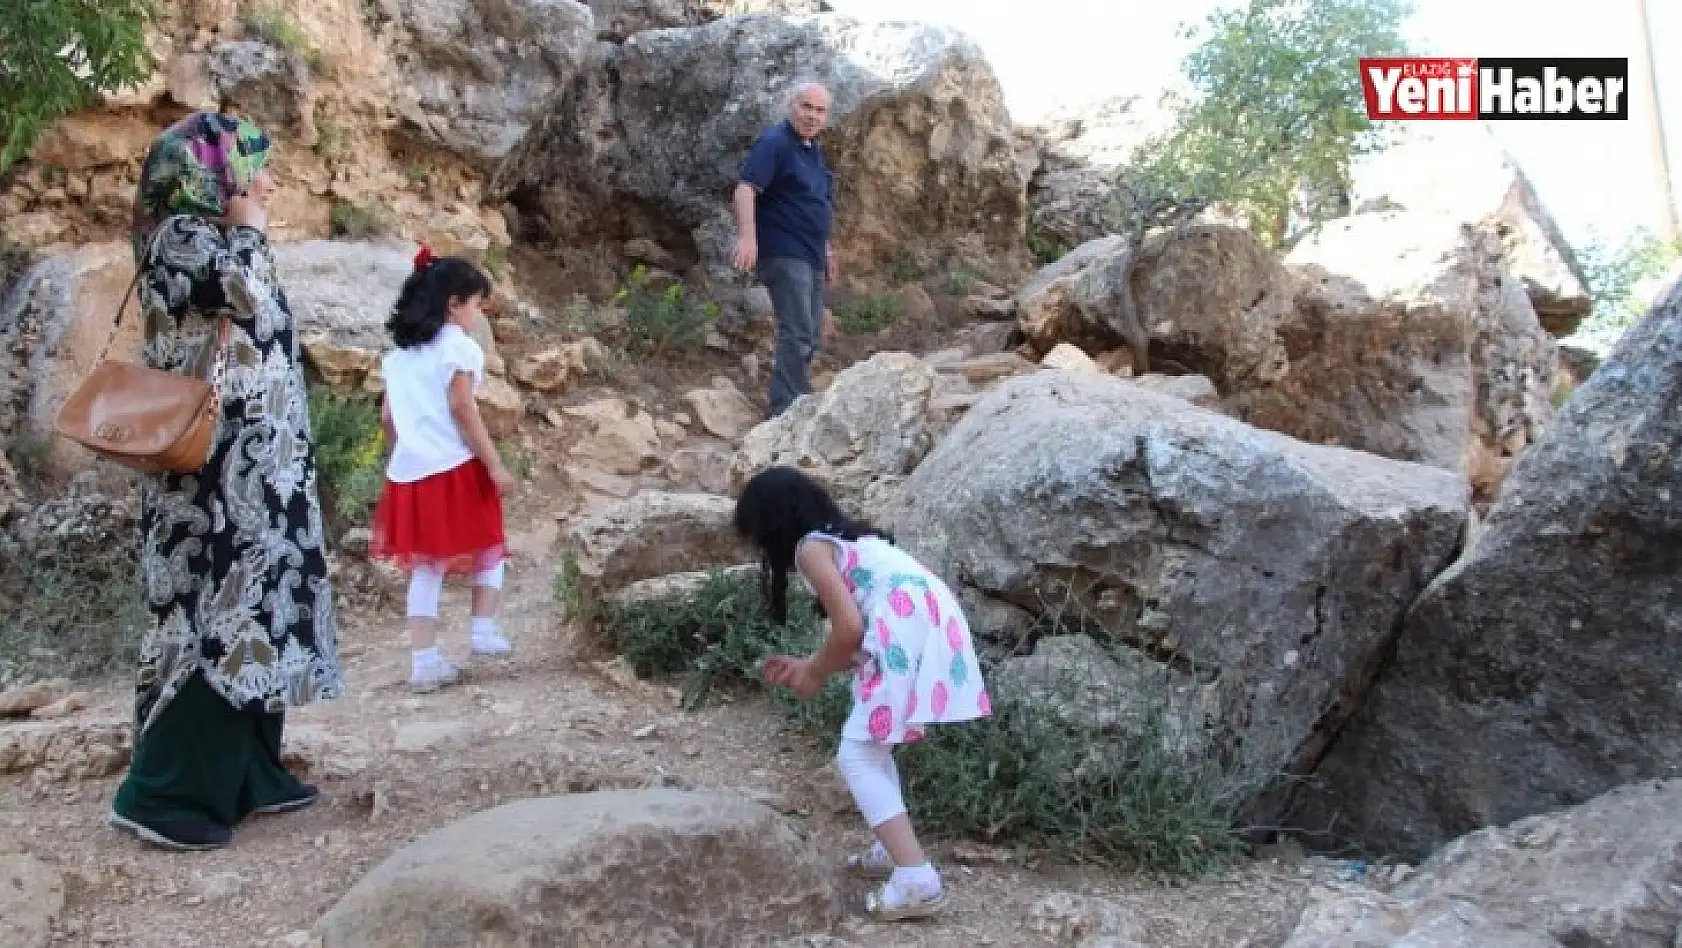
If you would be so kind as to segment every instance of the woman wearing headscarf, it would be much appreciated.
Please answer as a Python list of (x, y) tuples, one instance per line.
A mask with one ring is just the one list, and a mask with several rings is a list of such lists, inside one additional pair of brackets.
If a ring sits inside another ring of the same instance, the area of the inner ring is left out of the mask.
[(142, 479), (142, 573), (152, 619), (140, 649), (133, 761), (112, 805), (110, 825), (168, 849), (210, 849), (228, 844), (234, 826), (251, 813), (285, 813), (314, 803), (319, 793), (281, 766), (280, 749), (285, 709), (342, 694), (306, 394), (294, 317), (279, 287), (265, 229), (275, 183), (268, 167), (270, 140), (249, 122), (202, 111), (180, 121), (157, 138), (144, 161), (135, 207), (133, 237), (145, 331), (144, 360), (155, 368), (221, 379), (221, 414), (210, 461), (197, 473), (149, 475)]

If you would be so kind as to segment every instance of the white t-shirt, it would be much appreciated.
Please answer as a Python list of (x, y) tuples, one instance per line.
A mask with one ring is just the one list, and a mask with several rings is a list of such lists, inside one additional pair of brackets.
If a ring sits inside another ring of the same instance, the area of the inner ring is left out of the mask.
[(414, 348), (392, 348), (381, 361), (387, 400), (398, 439), (385, 475), (389, 481), (407, 484), (452, 469), (475, 456), (457, 426), (450, 409), (448, 395), (450, 381), (458, 370), (471, 373), (475, 387), (484, 381), (484, 354), (478, 344), (456, 324), (446, 323), (431, 342)]

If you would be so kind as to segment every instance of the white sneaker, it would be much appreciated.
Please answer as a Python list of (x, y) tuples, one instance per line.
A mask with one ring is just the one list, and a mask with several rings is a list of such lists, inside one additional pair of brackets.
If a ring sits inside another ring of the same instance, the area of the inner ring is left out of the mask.
[(460, 679), (460, 670), (448, 661), (440, 660), (420, 667), (413, 668), (409, 685), (412, 692), (422, 694), (434, 692), (441, 688), (456, 684)]
[(494, 656), (502, 656), (510, 654), (512, 650), (512, 644), (500, 634), (491, 633), (482, 635), (476, 634), (471, 637), (471, 651), (473, 655)]

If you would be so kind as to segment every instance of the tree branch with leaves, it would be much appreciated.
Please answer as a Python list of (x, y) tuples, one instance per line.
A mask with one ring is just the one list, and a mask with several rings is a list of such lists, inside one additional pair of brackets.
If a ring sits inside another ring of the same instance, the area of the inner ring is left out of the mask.
[(1285, 239), (1294, 209), (1312, 219), (1340, 206), (1340, 200), (1300, 201), (1302, 195), (1347, 195), (1351, 160), (1385, 145), (1386, 135), (1365, 116), (1357, 64), (1361, 56), (1406, 54), (1400, 24), (1410, 10), (1403, 0), (1250, 0), (1243, 8), (1215, 11), (1200, 28), (1184, 27), (1182, 35), (1202, 39), (1183, 65), (1193, 96), (1175, 101), (1176, 123), (1171, 130), (1144, 143), (1120, 177), (1141, 191), (1224, 204), (1249, 217), (1260, 241), (1278, 247)]
[(144, 40), (144, 27), (156, 16), (151, 0), (6, 0), (6, 13), (0, 16), (0, 174), (28, 153), (42, 132), (60, 117), (92, 104), (100, 93), (136, 86), (152, 73), (152, 62)]

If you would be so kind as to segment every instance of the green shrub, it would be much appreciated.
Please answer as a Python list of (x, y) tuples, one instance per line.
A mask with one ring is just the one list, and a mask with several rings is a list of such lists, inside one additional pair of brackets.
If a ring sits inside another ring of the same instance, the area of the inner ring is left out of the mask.
[(247, 14), (241, 19), (247, 31), (270, 45), (298, 57), (313, 69), (318, 69), (322, 64), (322, 53), (314, 45), (293, 15), (282, 7), (262, 7)]
[(486, 272), (494, 282), (503, 283), (507, 281), (508, 273), (508, 248), (504, 245), (497, 243), (491, 243), (485, 250), (483, 254), (483, 265)]
[(635, 354), (659, 358), (671, 352), (695, 349), (703, 342), (707, 329), (720, 314), (717, 303), (700, 300), (688, 294), (681, 283), (673, 283), (660, 290), (653, 289), (647, 267), (638, 265), (632, 272), (626, 285), (619, 290), (614, 299), (626, 308), (628, 347)]
[(126, 520), (117, 526), (25, 537), (11, 529), (0, 535), (0, 692), (18, 681), (55, 676), (83, 677), (104, 675), (132, 663), (149, 618), (138, 567), (138, 531)]
[[(1243, 850), (1234, 826), (1244, 806), (1268, 782), (1238, 766), (1222, 763), (1215, 754), (1178, 748), (1171, 738), (1170, 701), (1148, 704), (1140, 732), (1124, 739), (1075, 727), (1045, 710), (1060, 698), (1023, 699), (993, 691), (992, 717), (982, 721), (930, 729), (926, 740), (908, 746), (897, 756), (913, 818), (931, 833), (971, 837), (993, 842), (1024, 841), (1064, 858), (1184, 877), (1195, 876), (1228, 864)], [(1119, 696), (1134, 710), (1142, 705), (1141, 696)], [(1070, 694), (1068, 700), (1091, 700)]]
[(979, 279), (975, 273), (963, 267), (958, 267), (949, 272), (946, 279), (946, 292), (952, 296), (966, 296), (971, 293)]
[(418, 158), (408, 162), (404, 168), (405, 179), (411, 184), (419, 184), (425, 182), (431, 177), (433, 168), (431, 162), (423, 158)]
[(909, 253), (904, 253), (894, 259), (889, 268), (889, 279), (896, 285), (902, 285), (921, 279), (924, 274), (924, 269), (915, 256)]
[(879, 332), (894, 324), (902, 314), (899, 301), (892, 296), (874, 295), (838, 305), (835, 310), (836, 327), (841, 332), (850, 335), (859, 335)]
[(684, 701), (686, 708), (698, 705), (715, 686), (738, 686), (759, 680), (758, 662), (771, 653), (807, 654), (818, 645), (817, 621), (811, 598), (800, 590), (790, 589), (789, 623), (781, 628), (773, 624), (765, 610), (757, 578), (713, 570), (694, 593), (632, 602), (608, 601), (601, 608), (602, 625), (614, 647), (640, 676), (687, 674)]
[[(929, 835), (1033, 845), (1066, 860), (1099, 863), (1179, 877), (1195, 876), (1227, 865), (1243, 851), (1236, 826), (1247, 803), (1270, 783), (1275, 772), (1205, 734), (1184, 734), (1184, 703), (1166, 674), (1137, 691), (1096, 699), (1080, 676), (1071, 672), (1065, 680), (1046, 683), (1031, 697), (989, 681), (993, 715), (980, 721), (931, 728), (925, 740), (903, 746), (896, 756), (914, 821)], [(628, 604), (609, 604), (602, 623), (614, 646), (640, 675), (688, 675), (684, 704), (694, 706), (713, 686), (761, 682), (756, 664), (773, 651), (805, 657), (822, 643), (810, 598), (792, 589), (788, 627), (774, 627), (764, 613), (755, 579), (714, 572), (697, 592)], [(771, 689), (776, 706), (831, 751), (851, 706), (849, 676), (838, 675), (810, 702), (800, 702), (784, 689)], [(1090, 719), (1047, 709), (1080, 706), (1091, 712)], [(1114, 700), (1114, 708), (1091, 708), (1093, 701)], [(994, 676), (993, 663), (984, 655), (985, 676)]]
[(346, 156), (349, 150), (348, 133), (330, 119), (318, 118), (316, 122), (316, 136), (312, 149), (316, 155), (326, 161), (336, 161)]
[(333, 237), (360, 240), (388, 234), (392, 228), (390, 212), (378, 202), (358, 203), (341, 200), (335, 202), (330, 211), (330, 230)]
[(378, 401), (370, 397), (358, 395), (339, 396), (323, 388), (313, 388), (308, 396), (319, 480), (324, 498), (336, 514), (353, 524), (365, 521), (383, 486), (385, 443)]
[(54, 435), (35, 432), (21, 425), (5, 443), (5, 453), (23, 484), (37, 483), (47, 476), (49, 462), (54, 442)]
[(575, 553), (569, 549), (564, 555), (561, 566), (557, 571), (554, 583), (554, 600), (561, 610), (563, 619), (591, 629), (595, 624), (595, 601), (586, 588)]
[(1033, 257), (1042, 264), (1054, 263), (1068, 253), (1070, 249), (1059, 241), (1042, 233), (1030, 223), (1026, 231), (1026, 242), (1029, 250)]
[(530, 478), (534, 470), (534, 463), (528, 454), (518, 446), (509, 441), (497, 441), (496, 446), (500, 458), (504, 466), (517, 478), (521, 480), (526, 480)]

